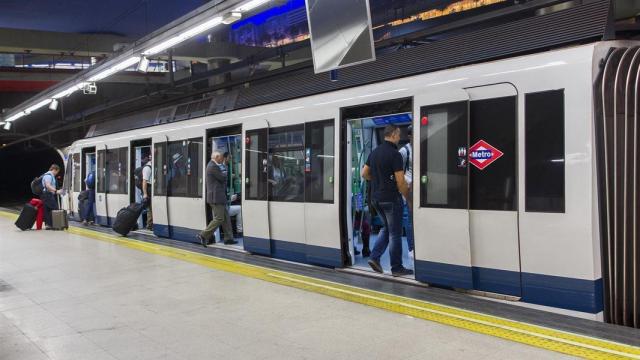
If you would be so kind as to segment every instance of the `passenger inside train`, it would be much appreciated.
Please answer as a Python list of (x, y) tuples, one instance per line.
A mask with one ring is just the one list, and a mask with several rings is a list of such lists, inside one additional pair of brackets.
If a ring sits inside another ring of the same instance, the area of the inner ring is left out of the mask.
[[(242, 187), (242, 153), (241, 130), (234, 129), (222, 130), (228, 134), (216, 136), (220, 134), (213, 134), (209, 137), (207, 153), (214, 151), (218, 151), (224, 154), (224, 161), (223, 163), (227, 178), (227, 211), (231, 220), (232, 225), (233, 237), (236, 243), (229, 243), (225, 244), (222, 240), (226, 237), (222, 229), (216, 229), (214, 234), (216, 241), (210, 246), (223, 246), (243, 249), (242, 201), (241, 191)], [(212, 215), (210, 209), (207, 208), (207, 221), (211, 221)]]
[[(378, 115), (349, 119), (348, 126), (350, 136), (351, 152), (350, 175), (351, 173), (350, 190), (351, 205), (350, 218), (346, 220), (351, 224), (351, 235), (353, 251), (352, 259), (353, 267), (360, 270), (373, 271), (367, 263), (383, 224), (371, 202), (371, 187), (368, 181), (363, 178), (359, 174), (371, 152), (384, 142), (383, 129), (388, 124), (394, 124), (401, 128), (401, 139), (398, 145), (398, 150), (403, 157), (403, 166), (405, 173), (405, 178), (411, 179), (411, 166), (412, 162), (411, 139), (412, 135), (411, 124), (412, 114), (408, 112), (384, 115)], [(405, 268), (413, 270), (414, 266), (413, 249), (412, 223), (410, 219), (410, 206), (412, 199), (404, 199), (402, 243), (402, 262)], [(391, 265), (389, 259), (389, 248), (380, 258), (380, 263), (385, 273), (391, 273)]]

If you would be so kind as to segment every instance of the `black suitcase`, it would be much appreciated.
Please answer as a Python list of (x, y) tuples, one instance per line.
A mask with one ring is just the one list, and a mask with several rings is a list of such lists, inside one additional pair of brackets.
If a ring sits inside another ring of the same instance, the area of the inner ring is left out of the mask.
[(28, 230), (32, 228), (36, 220), (37, 214), (37, 208), (27, 202), (24, 206), (18, 218), (15, 223), (18, 228), (22, 230)]
[(125, 236), (136, 226), (137, 220), (140, 216), (144, 208), (144, 204), (134, 203), (126, 207), (119, 210), (117, 214), (114, 222), (112, 228), (115, 232), (123, 236)]

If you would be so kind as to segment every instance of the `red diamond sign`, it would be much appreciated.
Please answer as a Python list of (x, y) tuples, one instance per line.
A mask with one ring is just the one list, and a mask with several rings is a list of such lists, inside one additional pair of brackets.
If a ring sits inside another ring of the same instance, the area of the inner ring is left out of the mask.
[(497, 149), (483, 140), (479, 140), (479, 141), (469, 148), (469, 162), (475, 166), (480, 170), (484, 170), (488, 166), (502, 156), (503, 156), (503, 152)]

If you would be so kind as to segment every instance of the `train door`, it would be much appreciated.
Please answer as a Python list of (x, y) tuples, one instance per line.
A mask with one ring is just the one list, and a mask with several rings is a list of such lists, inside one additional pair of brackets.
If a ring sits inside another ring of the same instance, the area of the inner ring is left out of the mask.
[(465, 89), (469, 96), (469, 147), (468, 151), (469, 221), (469, 228), (474, 289), (483, 291), (521, 297), (519, 232), (518, 227), (518, 192), (517, 161), (518, 157), (517, 126), (517, 90), (512, 84), (498, 84)]
[[(152, 174), (151, 157), (151, 139), (140, 140), (132, 141), (130, 145), (130, 173), (129, 190), (129, 203), (141, 203), (143, 200), (143, 192), (141, 186), (141, 179), (136, 180), (136, 169), (140, 169), (142, 171), (138, 175), (143, 176), (146, 171)], [(149, 201), (149, 208), (145, 209), (138, 220), (138, 229), (145, 229), (152, 230), (151, 185), (148, 189)], [(153, 185), (153, 179), (149, 182)]]
[[(94, 190), (93, 199), (95, 199), (95, 192), (96, 170), (96, 152), (95, 147), (82, 149), (81, 156), (82, 160), (80, 186), (80, 190), (87, 190), (87, 186), (85, 182), (88, 174), (93, 173), (94, 177)], [(95, 201), (92, 202), (88, 203), (88, 206), (92, 206), (93, 210), (90, 214), (90, 218), (85, 220), (96, 222), (95, 213), (96, 215)], [(82, 209), (77, 210), (82, 212)]]
[[(242, 180), (242, 126), (234, 126), (220, 129), (211, 129), (207, 131), (206, 154), (207, 163), (213, 151), (216, 150), (225, 155), (225, 165), (227, 172), (227, 193), (229, 197), (229, 205), (228, 210), (232, 223), (233, 236), (237, 244), (227, 245), (238, 248), (243, 248), (243, 234), (244, 230), (243, 226)], [(223, 244), (224, 235), (219, 227), (215, 234), (216, 243)], [(214, 217), (208, 204), (205, 208), (207, 223)]]
[(269, 168), (268, 153), (268, 139), (269, 125), (267, 121), (262, 122), (258, 121), (245, 125), (244, 132), (245, 149), (243, 157), (244, 169), (244, 186), (242, 207), (244, 219), (251, 219), (243, 223), (243, 244), (245, 250), (258, 254), (271, 255), (271, 238), (268, 193)]
[[(347, 243), (343, 245), (344, 256), (356, 270), (372, 271), (367, 262), (383, 224), (371, 204), (368, 182), (363, 180), (360, 173), (370, 153), (384, 141), (383, 129), (388, 124), (394, 124), (399, 126), (401, 130), (401, 139), (399, 147), (412, 146), (409, 131), (413, 116), (411, 99), (401, 99), (387, 102), (363, 105), (352, 108), (342, 109), (342, 119), (344, 123), (343, 140), (347, 145), (343, 149), (344, 159), (343, 174), (345, 195), (342, 199), (344, 211), (343, 230), (346, 235)], [(413, 231), (409, 218), (409, 208), (405, 205), (402, 222), (402, 263), (404, 267), (410, 269), (414, 268), (413, 251), (409, 251), (413, 246), (409, 237)], [(391, 270), (388, 247), (379, 260), (385, 272), (389, 274)]]
[(106, 155), (107, 149), (106, 144), (103, 148), (97, 151), (96, 182), (96, 223), (105, 226), (110, 226), (110, 221), (108, 216), (107, 193), (108, 187), (107, 183), (106, 162)]

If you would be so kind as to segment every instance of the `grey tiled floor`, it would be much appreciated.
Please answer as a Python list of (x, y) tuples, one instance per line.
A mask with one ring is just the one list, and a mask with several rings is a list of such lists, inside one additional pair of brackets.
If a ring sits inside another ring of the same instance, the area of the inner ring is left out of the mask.
[(236, 275), (61, 232), (20, 232), (6, 218), (0, 218), (0, 359), (137, 359), (433, 359), (556, 359), (564, 356), (523, 345), (324, 296)]

